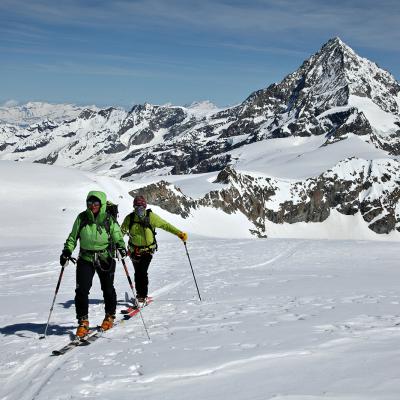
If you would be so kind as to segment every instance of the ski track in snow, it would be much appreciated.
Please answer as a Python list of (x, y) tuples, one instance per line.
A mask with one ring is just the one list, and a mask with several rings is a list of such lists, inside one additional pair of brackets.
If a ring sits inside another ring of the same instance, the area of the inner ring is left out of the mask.
[(236, 360), (216, 366), (203, 370), (195, 370), (191, 372), (185, 372), (172, 374), (158, 375), (145, 379), (139, 379), (135, 382), (142, 383), (151, 383), (160, 380), (171, 380), (207, 376), (205, 375), (210, 375), (222, 370), (236, 368), (243, 365), (254, 363), (258, 361), (280, 358), (285, 357), (296, 357), (310, 354), (310, 352), (304, 351), (298, 351), (300, 352), (276, 353), (260, 355), (252, 357), (245, 359)]
[[(59, 400), (87, 398), (128, 399), (143, 397), (147, 399), (216, 399), (224, 396), (234, 399), (275, 399), (296, 400), (325, 398), (339, 400), (374, 399), (395, 400), (400, 386), (400, 372), (398, 343), (400, 339), (400, 293), (398, 289), (399, 273), (395, 260), (398, 252), (396, 244), (391, 243), (344, 241), (271, 240), (259, 241), (196, 239), (188, 247), (203, 299), (199, 302), (186, 255), (176, 246), (162, 245), (150, 268), (150, 290), (156, 301), (142, 311), (152, 339), (148, 342), (139, 317), (121, 324), (93, 344), (72, 351), (60, 357), (50, 356), (52, 350), (60, 347), (69, 341), (68, 333), (74, 331), (74, 267), (68, 265), (55, 306), (47, 340), (38, 341), (38, 336), (43, 332), (60, 267), (56, 263), (58, 252), (54, 247), (16, 252), (6, 249), (0, 255), (2, 312), (0, 316), (0, 340), (2, 351), (0, 398), (6, 400), (52, 399)], [(99, 323), (103, 315), (102, 297), (96, 276), (90, 296), (90, 320), (92, 325)], [(121, 267), (115, 281), (118, 298), (123, 299), (128, 286)]]

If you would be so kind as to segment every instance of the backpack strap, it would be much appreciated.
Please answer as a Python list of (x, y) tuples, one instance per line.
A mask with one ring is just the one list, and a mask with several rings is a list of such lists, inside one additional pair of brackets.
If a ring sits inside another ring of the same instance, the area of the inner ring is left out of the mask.
[(128, 233), (130, 233), (131, 229), (133, 226), (135, 222), (134, 221), (135, 212), (133, 212), (129, 214), (129, 226)]
[(117, 257), (117, 252), (116, 254), (117, 248), (116, 244), (114, 241), (111, 235), (111, 223), (113, 222), (118, 224), (118, 222), (115, 217), (111, 214), (107, 212), (105, 218), (103, 222), (103, 225), (108, 235), (109, 240), (109, 244), (108, 248), (110, 253), (113, 258)]
[(102, 224), (106, 230), (106, 231), (110, 237), (111, 234), (111, 223), (112, 221), (116, 222), (112, 215), (108, 213), (106, 213), (106, 215), (105, 219), (104, 219)]
[(80, 223), (77, 236), (77, 240), (78, 238), (80, 239), (81, 230), (87, 225), (89, 224), (89, 223), (86, 211), (84, 211), (79, 214), (80, 219)]

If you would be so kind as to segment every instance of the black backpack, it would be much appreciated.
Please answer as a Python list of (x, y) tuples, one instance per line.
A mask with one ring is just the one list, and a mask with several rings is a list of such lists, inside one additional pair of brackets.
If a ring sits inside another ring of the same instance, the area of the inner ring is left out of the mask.
[(109, 216), (113, 217), (114, 221), (117, 222), (118, 216), (118, 204), (115, 204), (109, 201), (107, 201), (106, 206), (106, 214), (111, 215)]
[(144, 228), (148, 228), (152, 231), (154, 240), (151, 244), (144, 246), (136, 246), (139, 247), (149, 247), (155, 244), (155, 251), (157, 251), (158, 247), (157, 241), (156, 238), (156, 234), (157, 234), (155, 230), (150, 223), (150, 213), (152, 212), (151, 208), (146, 210), (146, 216), (142, 219), (144, 220), (135, 221), (134, 218), (135, 214), (134, 210), (130, 215), (129, 213), (129, 225), (128, 232), (130, 233), (131, 229), (134, 224), (138, 224), (142, 226), (144, 230)]

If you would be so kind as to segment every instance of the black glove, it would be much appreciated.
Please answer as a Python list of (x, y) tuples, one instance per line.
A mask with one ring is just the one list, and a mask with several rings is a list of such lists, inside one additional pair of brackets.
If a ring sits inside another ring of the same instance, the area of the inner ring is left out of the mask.
[(128, 253), (127, 255), (127, 250), (124, 248), (119, 248), (118, 250), (120, 254), (121, 258), (123, 258), (127, 257)]
[(60, 257), (60, 265), (63, 266), (65, 265), (71, 256), (72, 254), (70, 250), (66, 249), (64, 249), (61, 254)]

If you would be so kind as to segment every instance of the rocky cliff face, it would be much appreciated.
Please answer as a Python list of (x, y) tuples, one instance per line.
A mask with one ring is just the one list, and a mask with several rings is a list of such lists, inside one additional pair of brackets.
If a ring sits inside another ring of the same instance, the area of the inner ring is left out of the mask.
[(327, 219), (333, 209), (344, 215), (353, 215), (359, 212), (370, 230), (380, 234), (395, 230), (400, 231), (400, 165), (398, 161), (390, 160), (382, 160), (368, 161), (354, 158), (342, 161), (333, 168), (317, 177), (299, 181), (289, 181), (240, 173), (229, 167), (219, 172), (217, 182), (225, 184), (225, 188), (207, 193), (203, 198), (195, 200), (183, 194), (180, 189), (164, 181), (153, 184), (131, 192), (133, 196), (140, 193), (145, 195), (151, 204), (157, 205), (172, 213), (178, 214), (185, 218), (189, 216), (191, 211), (203, 206), (220, 209), (227, 213), (242, 212), (254, 225), (254, 233), (260, 236), (267, 236), (266, 220), (277, 224), (303, 222), (321, 222)]

